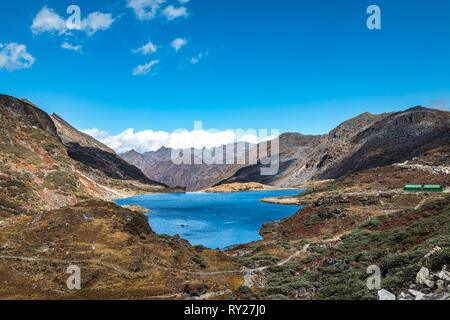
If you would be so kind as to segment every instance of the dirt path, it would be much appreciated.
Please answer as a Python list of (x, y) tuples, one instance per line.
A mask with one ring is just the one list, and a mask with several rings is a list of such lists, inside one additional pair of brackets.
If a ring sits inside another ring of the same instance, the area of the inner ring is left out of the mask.
[(37, 262), (57, 263), (69, 265), (72, 264), (92, 264), (103, 267), (107, 268), (116, 272), (129, 279), (133, 274), (114, 265), (88, 260), (84, 260), (72, 261), (57, 259), (39, 258), (20, 256), (12, 256), (0, 255), (0, 259), (7, 259), (27, 261), (33, 262)]
[(415, 208), (415, 210), (417, 210), (421, 208), (427, 200), (427, 198), (424, 198)]
[[(183, 273), (195, 274), (200, 275), (213, 275), (217, 274), (238, 273), (256, 273), (267, 269), (273, 266), (263, 266), (265, 267), (260, 267), (251, 269), (243, 267), (242, 269), (236, 270), (217, 271), (207, 272), (194, 272), (184, 271)], [(281, 266), (288, 263), (290, 261), (301, 254), (306, 252), (309, 247), (309, 244), (306, 244), (302, 249), (297, 251), (279, 263), (274, 266)]]
[[(70, 261), (58, 259), (41, 258), (20, 256), (0, 255), (0, 259), (7, 259), (28, 261), (35, 262), (59, 263), (68, 265), (71, 264), (93, 264), (107, 268), (114, 271), (127, 278), (140, 277), (148, 273), (132, 273), (122, 269), (116, 265), (106, 264), (100, 262), (88, 260)], [(272, 267), (270, 266), (263, 266), (265, 267), (252, 268), (252, 269), (243, 267), (242, 269), (236, 270), (213, 271), (209, 272), (204, 272), (182, 271), (170, 268), (163, 268), (169, 271), (174, 271), (187, 274), (202, 275), (233, 274), (244, 274), (244, 285), (248, 286), (252, 286), (253, 282), (252, 278), (258, 273)], [(228, 289), (226, 290), (206, 293), (198, 297), (191, 297), (192, 299), (199, 300), (203, 300), (215, 297), (227, 295), (232, 292)], [(281, 266), (286, 264), (300, 255), (307, 252), (310, 245), (306, 244), (302, 249), (295, 252), (285, 259), (274, 266)], [(148, 299), (179, 299), (187, 297), (189, 296), (180, 292), (175, 294), (171, 294), (155, 296), (149, 296)]]

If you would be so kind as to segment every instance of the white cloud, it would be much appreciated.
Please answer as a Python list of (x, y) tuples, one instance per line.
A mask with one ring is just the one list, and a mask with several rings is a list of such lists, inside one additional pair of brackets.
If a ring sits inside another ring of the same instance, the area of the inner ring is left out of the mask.
[(82, 48), (82, 46), (80, 45), (72, 45), (69, 43), (68, 42), (64, 42), (61, 47), (64, 49), (68, 50), (81, 52)]
[(178, 51), (184, 46), (187, 44), (187, 40), (180, 38), (178, 38), (173, 41), (172, 40), (171, 46), (177, 51)]
[(177, 0), (182, 4), (184, 4), (189, 2), (191, 0)]
[[(144, 152), (155, 151), (164, 146), (169, 148), (178, 149), (184, 149), (193, 147), (198, 149), (207, 148), (212, 148), (241, 141), (252, 143), (260, 142), (257, 136), (251, 133), (240, 136), (233, 130), (215, 131), (195, 130), (191, 131), (183, 130), (178, 130), (171, 133), (163, 131), (146, 130), (137, 132), (132, 128), (124, 131), (118, 135), (112, 136), (98, 129), (92, 129), (83, 131), (105, 144), (119, 153), (127, 152), (134, 149), (139, 152)], [(269, 137), (263, 140), (268, 140), (276, 137)]]
[(155, 53), (157, 50), (157, 46), (150, 41), (143, 46), (142, 47), (135, 50), (132, 50), (132, 52), (137, 53), (142, 53), (143, 55), (147, 55), (150, 53)]
[(154, 60), (144, 65), (140, 65), (136, 67), (133, 71), (133, 74), (134, 76), (139, 75), (144, 75), (150, 72), (153, 66), (159, 63), (159, 60)]
[(35, 58), (27, 52), (27, 49), (25, 45), (16, 43), (2, 44), (0, 42), (0, 71), (4, 68), (9, 71), (13, 71), (17, 69), (22, 69), (31, 68), (35, 61)]
[(166, 0), (127, 0), (127, 7), (133, 9), (135, 13), (139, 20), (149, 20), (153, 19), (156, 15), (157, 12), (161, 5), (162, 4), (166, 2)]
[(202, 59), (209, 54), (209, 51), (204, 52), (206, 53), (200, 53), (196, 56), (191, 58), (190, 62), (191, 64), (195, 64), (199, 63), (201, 59)]
[(48, 8), (44, 6), (34, 19), (31, 29), (33, 34), (37, 34), (47, 32), (54, 33), (52, 32), (57, 32), (60, 34), (66, 33), (66, 21), (61, 17), (52, 9)]
[(81, 23), (81, 29), (87, 32), (88, 35), (92, 35), (98, 31), (99, 30), (105, 30), (109, 29), (112, 24), (115, 20), (110, 13), (104, 14), (100, 12), (94, 12), (90, 14), (89, 14), (87, 18), (83, 19)]
[(166, 7), (162, 13), (169, 21), (173, 20), (180, 17), (188, 17), (189, 15), (187, 12), (187, 11), (186, 7), (179, 7), (177, 8), (172, 5), (170, 5)]
[(81, 21), (81, 29), (68, 29), (66, 20), (58, 14), (52, 9), (44, 6), (34, 19), (31, 28), (32, 32), (36, 35), (47, 32), (52, 33), (58, 33), (59, 35), (66, 34), (70, 34), (70, 31), (77, 30), (84, 31), (90, 36), (94, 34), (99, 30), (108, 30), (115, 20), (110, 13), (93, 12)]
[(92, 129), (82, 130), (82, 132), (91, 136), (98, 140), (104, 139), (105, 138), (109, 136), (109, 134), (107, 131), (103, 131), (96, 128)]

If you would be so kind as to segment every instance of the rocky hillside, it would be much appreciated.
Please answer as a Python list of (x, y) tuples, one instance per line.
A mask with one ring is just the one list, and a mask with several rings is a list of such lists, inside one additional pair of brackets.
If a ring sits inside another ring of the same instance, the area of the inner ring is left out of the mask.
[[(194, 191), (203, 189), (211, 185), (232, 165), (226, 164), (228, 159), (226, 151), (227, 146), (221, 146), (224, 151), (223, 164), (206, 164), (200, 158), (199, 162), (203, 164), (174, 164), (171, 157), (173, 149), (163, 147), (154, 152), (149, 152), (141, 154), (133, 150), (119, 155), (129, 163), (139, 168), (144, 172), (146, 176), (155, 181), (158, 181), (172, 187), (184, 187), (189, 191)], [(250, 149), (251, 145), (246, 143), (242, 151), (238, 150), (237, 145), (234, 145), (234, 150), (233, 161)], [(191, 149), (191, 157), (192, 163), (194, 163), (194, 154), (201, 154), (203, 150), (199, 150)]]
[[(405, 162), (365, 170), (355, 173), (344, 175), (338, 179), (321, 182), (295, 197), (282, 197), (270, 202), (300, 205), (297, 213), (282, 220), (265, 224), (260, 232), (265, 240), (238, 246), (229, 251), (234, 260), (252, 269), (245, 284), (237, 293), (242, 299), (293, 299), (297, 300), (312, 299), (338, 300), (385, 299), (415, 300), (426, 299), (450, 299), (450, 276), (445, 270), (450, 270), (450, 196), (448, 187), (441, 193), (429, 193), (425, 192), (411, 193), (402, 191), (405, 184), (432, 184), (449, 185), (449, 147), (447, 143)], [(377, 265), (381, 271), (380, 289), (367, 288), (367, 267)]]
[[(322, 142), (324, 136), (303, 135), (298, 133), (284, 133), (279, 138), (279, 170), (277, 175), (261, 175), (261, 168), (268, 166), (263, 164), (258, 160), (258, 164), (236, 164), (232, 166), (215, 181), (215, 185), (234, 183), (239, 183), (256, 182), (269, 185), (277, 185), (279, 180), (283, 178), (292, 168), (299, 161), (305, 157), (317, 146)], [(255, 157), (259, 157), (261, 144), (248, 151)], [(271, 147), (270, 142), (267, 147), (268, 149), (268, 155), (272, 156)], [(250, 157), (247, 153), (246, 158)]]
[[(192, 247), (186, 240), (165, 235), (158, 236), (151, 229), (145, 215), (121, 207), (113, 203), (100, 201), (87, 201), (75, 206), (44, 212), (31, 216), (14, 216), (0, 222), (0, 299), (197, 299), (204, 295), (225, 295), (239, 286), (243, 281), (240, 275), (226, 272), (240, 267), (218, 250), (209, 250), (200, 246)], [(65, 284), (70, 275), (66, 271), (71, 264), (79, 267), (81, 274), (80, 290), (69, 290)]]
[(81, 132), (74, 128), (60, 117), (54, 114), (51, 117), (57, 129), (57, 133), (66, 147), (69, 157), (89, 167), (102, 172), (107, 176), (114, 179), (125, 180), (135, 180), (145, 184), (165, 187), (166, 185), (151, 180), (144, 175), (141, 170), (125, 161), (121, 158), (111, 149), (92, 137)]
[(287, 187), (294, 186), (314, 180), (335, 179), (347, 174), (409, 160), (434, 148), (441, 145), (448, 145), (450, 140), (450, 112), (436, 110), (419, 107), (415, 107), (402, 112), (388, 113), (376, 115), (365, 113), (343, 123), (326, 135), (318, 137), (310, 137), (306, 140), (298, 134), (294, 140), (291, 135), (280, 137), (280, 172), (274, 176), (260, 176), (260, 165), (254, 166), (235, 166), (227, 170), (220, 178), (218, 184), (223, 184), (235, 182), (258, 182), (270, 185)]
[(343, 123), (329, 133), (325, 141), (303, 160), (299, 161), (280, 184), (289, 185), (301, 183), (311, 179), (317, 180), (337, 178), (347, 173), (351, 173), (404, 161), (409, 160), (438, 146), (448, 144), (450, 140), (450, 112), (418, 107), (401, 112), (377, 115), (365, 114)]
[[(141, 193), (162, 192), (170, 190), (164, 186), (151, 181), (147, 178), (136, 168), (129, 165), (114, 154), (94, 148), (86, 147), (88, 156), (80, 162), (75, 159), (79, 154), (69, 151), (62, 141), (55, 125), (51, 118), (43, 111), (27, 101), (23, 101), (9, 96), (0, 95), (0, 215), (4, 216), (23, 213), (56, 208), (74, 204), (81, 200), (92, 198), (112, 199)], [(116, 175), (109, 171), (117, 169)], [(115, 167), (110, 165), (115, 163), (119, 164)], [(70, 152), (73, 158), (69, 157)]]
[(63, 143), (77, 143), (83, 147), (89, 147), (99, 149), (103, 151), (115, 154), (115, 151), (98, 141), (92, 137), (76, 129), (59, 116), (54, 113), (50, 116), (53, 121), (57, 130), (58, 134), (61, 139)]

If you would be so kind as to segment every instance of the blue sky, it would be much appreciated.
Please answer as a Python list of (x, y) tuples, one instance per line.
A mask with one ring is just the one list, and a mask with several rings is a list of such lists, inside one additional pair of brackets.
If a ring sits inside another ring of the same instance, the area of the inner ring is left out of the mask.
[[(448, 21), (450, 2), (446, 0), (412, 1), (392, 0), (299, 1), (289, 0), (129, 0), (69, 1), (61, 0), (31, 1), (2, 1), (0, 13), (0, 53), (9, 44), (26, 45), (26, 53), (32, 57), (33, 65), (2, 67), (0, 54), (0, 92), (18, 97), (26, 97), (48, 112), (56, 112), (79, 129), (99, 129), (115, 136), (127, 129), (171, 132), (179, 128), (193, 129), (193, 120), (202, 120), (205, 128), (229, 129), (240, 128), (277, 128), (282, 132), (295, 131), (307, 134), (326, 133), (341, 122), (366, 111), (376, 113), (401, 110), (417, 105), (448, 108), (450, 97), (450, 25)], [(43, 23), (32, 26), (43, 7), (65, 20), (67, 7), (73, 4), (80, 6), (84, 30), (64, 30), (60, 24), (49, 26)], [(373, 3), (381, 8), (382, 30), (370, 30), (366, 27), (367, 7)], [(139, 10), (139, 2), (150, 4), (161, 2), (153, 17), (148, 7)], [(171, 44), (176, 39), (184, 39), (187, 43), (177, 51)], [(133, 74), (133, 70), (144, 65), (150, 66), (145, 74)], [(146, 50), (136, 51), (150, 41), (154, 45)], [(95, 11), (102, 14), (97, 20), (88, 16)]]

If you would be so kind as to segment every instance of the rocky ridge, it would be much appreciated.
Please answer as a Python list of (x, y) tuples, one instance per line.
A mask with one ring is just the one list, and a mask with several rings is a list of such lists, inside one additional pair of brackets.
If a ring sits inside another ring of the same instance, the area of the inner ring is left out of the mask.
[[(80, 201), (92, 198), (111, 199), (146, 193), (176, 191), (160, 183), (153, 182), (135, 167), (130, 165), (114, 154), (94, 147), (82, 147), (77, 143), (71, 143), (64, 144), (52, 119), (48, 114), (29, 102), (4, 95), (0, 96), (0, 216), (4, 216), (57, 208), (75, 204)], [(96, 145), (92, 137), (89, 143)], [(75, 129), (71, 127), (69, 131), (73, 133)], [(61, 120), (58, 125), (61, 129)]]
[[(341, 124), (326, 135), (320, 136), (302, 136), (298, 134), (287, 134), (280, 136), (280, 170), (278, 174), (273, 176), (261, 176), (260, 169), (261, 165), (250, 165), (232, 166), (220, 176), (215, 185), (235, 182), (258, 182), (274, 186), (291, 187), (314, 181), (338, 178), (346, 174), (350, 174), (372, 168), (385, 166), (409, 160), (441, 145), (447, 145), (450, 140), (450, 112), (419, 107), (415, 107), (404, 111), (374, 115), (369, 113), (362, 114)], [(257, 152), (255, 147), (251, 152)]]

